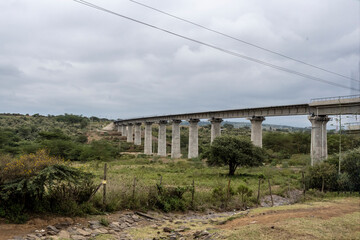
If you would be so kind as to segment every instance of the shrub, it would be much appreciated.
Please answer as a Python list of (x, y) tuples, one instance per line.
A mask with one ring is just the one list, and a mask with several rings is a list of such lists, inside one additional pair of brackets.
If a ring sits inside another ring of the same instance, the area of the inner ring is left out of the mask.
[(314, 166), (308, 168), (307, 181), (308, 179), (309, 188), (312, 188), (324, 190), (337, 190), (337, 170), (335, 166), (330, 164), (327, 162), (324, 162), (317, 164)]
[(34, 154), (28, 154), (12, 160), (2, 158), (0, 169), (1, 176), (0, 189), (0, 214), (13, 222), (22, 222), (26, 220), (26, 217), (21, 218), (18, 216), (26, 216), (26, 213), (35, 212), (53, 212), (73, 216), (83, 214), (79, 205), (87, 201), (94, 190), (95, 186), (92, 182), (92, 175), (71, 167), (64, 165), (64, 160), (49, 156), (43, 149)]
[(349, 190), (354, 191), (360, 191), (360, 148), (358, 148), (353, 150), (346, 153), (341, 163), (341, 172), (347, 176), (348, 180), (348, 186)]

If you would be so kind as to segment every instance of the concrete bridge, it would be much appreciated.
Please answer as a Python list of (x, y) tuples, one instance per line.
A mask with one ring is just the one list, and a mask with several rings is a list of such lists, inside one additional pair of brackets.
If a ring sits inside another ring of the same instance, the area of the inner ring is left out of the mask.
[(127, 136), (127, 141), (132, 142), (136, 145), (141, 145), (141, 125), (145, 124), (144, 151), (145, 154), (152, 154), (152, 124), (157, 123), (159, 127), (157, 156), (167, 156), (166, 147), (166, 124), (172, 123), (172, 133), (171, 158), (177, 158), (181, 157), (180, 144), (180, 123), (184, 120), (189, 122), (189, 137), (188, 158), (198, 157), (198, 122), (202, 119), (208, 119), (211, 123), (211, 142), (221, 134), (220, 125), (223, 119), (238, 118), (247, 118), (251, 123), (251, 141), (257, 146), (262, 147), (262, 123), (265, 119), (265, 117), (280, 116), (307, 115), (312, 126), (311, 135), (311, 163), (312, 165), (327, 158), (327, 135), (326, 124), (330, 120), (329, 116), (334, 115), (341, 115), (360, 114), (360, 95), (354, 95), (350, 96), (336, 97), (317, 99), (313, 99), (310, 103), (304, 104), (251, 108), (227, 110), (204, 112), (177, 114), (158, 116), (136, 118), (120, 120), (114, 122), (118, 130), (123, 136)]

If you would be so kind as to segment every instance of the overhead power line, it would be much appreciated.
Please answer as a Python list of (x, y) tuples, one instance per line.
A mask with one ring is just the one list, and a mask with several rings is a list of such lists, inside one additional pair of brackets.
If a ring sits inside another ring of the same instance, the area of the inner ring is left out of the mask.
[(156, 26), (136, 19), (123, 15), (107, 9), (101, 7), (83, 0), (73, 0), (73, 1), (89, 7), (115, 15), (140, 24), (144, 25), (175, 36), (206, 46), (228, 54), (234, 56), (241, 58), (276, 69), (306, 78), (316, 81), (328, 84), (334, 86), (357, 91), (360, 91), (360, 90), (340, 84), (320, 78), (300, 72), (279, 66), (254, 58), (232, 51), (221, 48), (214, 45), (210, 44), (173, 32)]
[(323, 71), (351, 80), (356, 82), (360, 82), (360, 80), (355, 79), (333, 71), (322, 68), (312, 64), (306, 62), (286, 55), (269, 49), (249, 42), (219, 31), (209, 28), (205, 26), (186, 19), (169, 13), (164, 11), (134, 0), (129, 0), (129, 1), (139, 5), (158, 12), (174, 18), (188, 23), (209, 31), (223, 36), (231, 39), (251, 46), (262, 50), (291, 60)]

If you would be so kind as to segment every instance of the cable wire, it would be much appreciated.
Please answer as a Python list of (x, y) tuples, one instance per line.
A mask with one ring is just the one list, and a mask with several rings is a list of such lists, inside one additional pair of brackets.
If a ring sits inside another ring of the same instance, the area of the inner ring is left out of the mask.
[(134, 0), (128, 0), (131, 2), (147, 8), (158, 12), (174, 18), (188, 23), (201, 28), (209, 31), (223, 36), (231, 39), (251, 46), (262, 50), (291, 60), (323, 71), (345, 78), (352, 81), (359, 82), (360, 82), (360, 80), (355, 79), (351, 77), (346, 76), (317, 66), (306, 62), (286, 55), (255, 44), (249, 42), (227, 34), (207, 27), (205, 26), (175, 15), (169, 13), (164, 11)]
[(276, 69), (282, 71), (296, 75), (316, 81), (328, 84), (334, 86), (342, 88), (349, 89), (360, 92), (360, 90), (340, 84), (310, 75), (293, 70), (289, 69), (279, 66), (257, 59), (235, 52), (218, 47), (214, 45), (210, 44), (182, 35), (176, 33), (156, 26), (136, 19), (123, 15), (88, 2), (84, 0), (71, 0), (73, 1), (92, 8), (112, 14), (126, 19), (161, 31), (196, 43), (209, 47), (228, 54), (234, 56), (241, 58)]

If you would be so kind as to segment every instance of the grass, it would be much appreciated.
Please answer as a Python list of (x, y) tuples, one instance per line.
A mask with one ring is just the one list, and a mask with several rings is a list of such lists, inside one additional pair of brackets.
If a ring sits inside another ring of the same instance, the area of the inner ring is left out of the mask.
[[(272, 183), (272, 190), (273, 194), (286, 195), (287, 189), (299, 189), (301, 176), (299, 169), (290, 167), (285, 169), (270, 166), (266, 166), (255, 168), (239, 168), (235, 176), (231, 177), (227, 176), (228, 171), (227, 167), (208, 167), (203, 161), (196, 159), (181, 159), (173, 160), (168, 158), (136, 156), (132, 155), (122, 155), (120, 159), (108, 162), (107, 181), (107, 191), (109, 194), (109, 202), (116, 206), (111, 207), (117, 210), (129, 207), (129, 201), (133, 196), (133, 190), (134, 178), (136, 178), (135, 187), (135, 195), (133, 200), (139, 204), (143, 204), (152, 188), (159, 184), (161, 179), (163, 186), (170, 187), (180, 187), (191, 186), (193, 179), (195, 184), (195, 194), (194, 203), (197, 210), (209, 208), (213, 208), (217, 209), (224, 208), (224, 199), (214, 199), (213, 192), (214, 188), (223, 189), (226, 194), (229, 180), (231, 180), (230, 186), (235, 190), (241, 184), (250, 188), (254, 192), (249, 205), (253, 204), (256, 199), (258, 184), (258, 176), (263, 175), (270, 178)], [(103, 163), (96, 161), (82, 163), (74, 163), (74, 165), (96, 175), (96, 183), (100, 183), (103, 176)], [(229, 209), (232, 208), (239, 208), (239, 196), (234, 196), (225, 207)], [(264, 181), (261, 185), (261, 195), (267, 195), (269, 192), (267, 181)], [(191, 197), (191, 193), (188, 192), (183, 195), (190, 206)]]
[[(360, 213), (360, 206), (358, 211), (342, 215), (323, 219), (316, 217), (294, 217), (272, 222), (259, 224), (250, 224), (234, 228), (223, 232), (227, 239), (275, 239), (279, 240), (286, 239), (360, 239), (360, 229), (359, 225)], [(278, 211), (306, 209), (314, 209), (315, 212), (317, 208), (336, 208), (340, 204), (344, 205), (349, 204), (359, 203), (359, 198), (342, 198), (332, 199), (325, 199), (321, 202), (316, 202), (286, 206), (282, 206), (270, 208), (263, 208), (251, 210), (250, 215)]]

